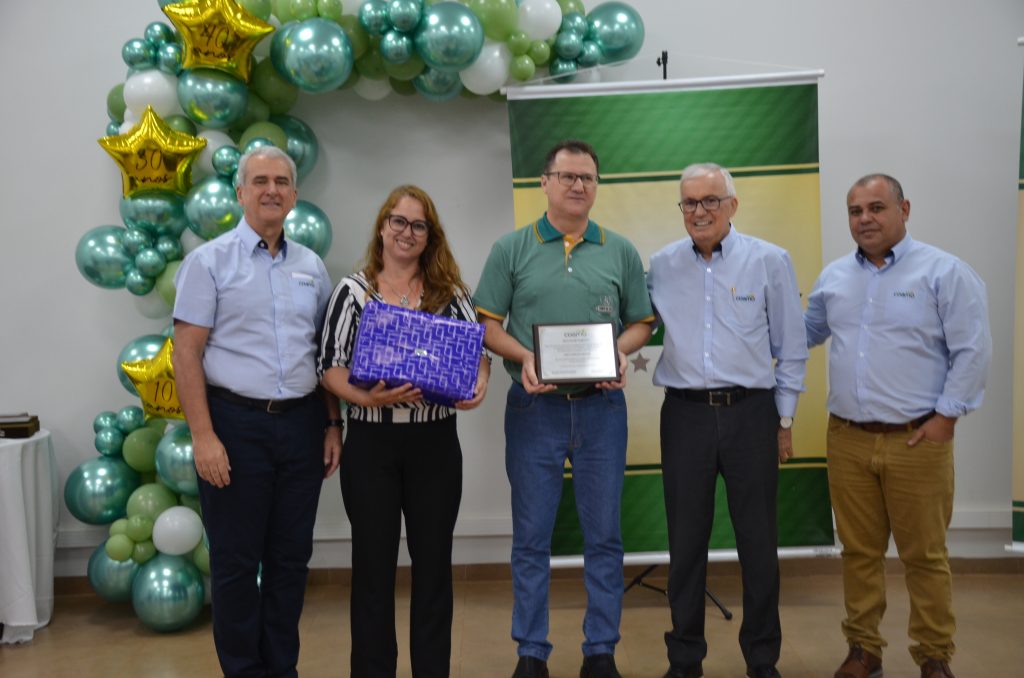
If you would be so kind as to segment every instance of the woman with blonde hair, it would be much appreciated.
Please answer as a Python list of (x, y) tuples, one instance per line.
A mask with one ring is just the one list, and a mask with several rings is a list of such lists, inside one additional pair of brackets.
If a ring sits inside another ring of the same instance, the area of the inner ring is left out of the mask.
[(361, 270), (339, 282), (328, 305), (318, 366), (324, 388), (348, 403), (348, 430), (341, 461), (341, 493), (352, 528), (351, 678), (395, 676), (397, 662), (394, 587), (402, 514), (405, 518), (407, 544), (412, 563), (410, 651), (413, 676), (449, 676), (452, 612), (451, 559), (453, 532), (461, 498), (462, 456), (456, 428), (455, 409), (468, 410), (477, 407), (485, 396), (490, 362), (483, 354), (473, 399), (456, 403), (454, 409), (425, 401), (410, 383), (389, 389), (382, 381), (367, 390), (347, 382), (362, 308), (369, 299), (467, 321), (477, 321), (471, 297), (452, 254), (434, 204), (428, 194), (414, 185), (395, 187), (380, 208)]

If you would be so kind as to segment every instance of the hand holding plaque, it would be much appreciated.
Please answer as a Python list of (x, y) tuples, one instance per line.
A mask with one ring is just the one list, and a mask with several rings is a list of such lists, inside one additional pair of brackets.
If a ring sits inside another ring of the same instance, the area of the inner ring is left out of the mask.
[(611, 322), (601, 323), (554, 324), (534, 324), (533, 329), (537, 378), (541, 384), (590, 384), (619, 381), (618, 356), (614, 328)]

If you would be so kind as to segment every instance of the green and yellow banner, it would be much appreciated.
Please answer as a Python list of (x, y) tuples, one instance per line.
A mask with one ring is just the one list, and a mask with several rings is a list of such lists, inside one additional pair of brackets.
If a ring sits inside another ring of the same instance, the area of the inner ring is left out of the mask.
[[(1015, 549), (1024, 552), (1024, 112), (1022, 112), (1018, 193), (1018, 231), (1016, 261), (1016, 300), (1014, 356), (1013, 405), (1013, 447), (1014, 463), (1013, 468), (1012, 535)], [(1024, 37), (1018, 43), (1024, 45)]]
[[(695, 162), (715, 162), (728, 168), (735, 178), (740, 207), (733, 221), (738, 231), (774, 242), (790, 251), (802, 294), (807, 296), (822, 266), (820, 219), (817, 84), (812, 76), (795, 83), (695, 88), (685, 81), (655, 84), (650, 90), (610, 83), (604, 91), (587, 86), (587, 96), (574, 96), (571, 87), (534, 88), (508, 92), (515, 215), (517, 225), (532, 223), (544, 210), (547, 202), (539, 184), (545, 153), (561, 139), (578, 138), (593, 144), (599, 156), (601, 178), (592, 219), (632, 240), (646, 263), (651, 254), (665, 245), (686, 236), (677, 202), (681, 168)], [(623, 539), (627, 552), (665, 552), (668, 548), (660, 462), (659, 413), (664, 391), (652, 384), (653, 371), (662, 350), (660, 333), (647, 346), (629, 359), (626, 394), (629, 412), (629, 443), (622, 512)], [(834, 541), (825, 461), (826, 393), (824, 349), (813, 350), (806, 380), (807, 392), (801, 397), (794, 432), (796, 457), (782, 467), (779, 484), (779, 543), (780, 547), (833, 545)], [(553, 544), (553, 556), (582, 554), (582, 542), (572, 493), (571, 468), (567, 470)], [(735, 548), (723, 486), (719, 483), (711, 548)], [(538, 98), (537, 90), (551, 92), (550, 98)]]

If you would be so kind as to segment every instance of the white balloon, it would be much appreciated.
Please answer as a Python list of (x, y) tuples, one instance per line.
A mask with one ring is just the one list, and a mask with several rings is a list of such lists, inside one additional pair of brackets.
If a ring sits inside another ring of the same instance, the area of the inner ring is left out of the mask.
[(371, 101), (375, 101), (383, 99), (391, 93), (391, 86), (387, 80), (377, 80), (365, 77), (360, 77), (353, 87), (354, 91), (363, 98)]
[(191, 229), (185, 229), (182, 233), (180, 240), (185, 254), (187, 254), (206, 242), (198, 235), (191, 231)]
[(545, 40), (555, 34), (560, 27), (562, 19), (562, 9), (556, 0), (522, 0), (518, 10), (518, 22), (519, 30), (527, 34), (530, 40)]
[(207, 143), (192, 166), (193, 178), (194, 183), (201, 178), (215, 174), (216, 172), (212, 164), (213, 155), (216, 150), (226, 145), (234, 146), (235, 142), (224, 131), (204, 129), (197, 134), (198, 137), (206, 139)]
[(578, 70), (576, 76), (573, 82), (574, 84), (589, 83), (597, 83), (602, 82), (601, 71), (601, 67), (595, 67), (591, 68)]
[(160, 552), (171, 555), (183, 555), (188, 553), (198, 545), (202, 537), (203, 528), (202, 521), (198, 514), (190, 508), (183, 506), (176, 506), (167, 509), (159, 514), (154, 524), (152, 537), (154, 545)]
[(177, 95), (177, 77), (156, 69), (149, 69), (132, 74), (125, 82), (123, 92), (126, 108), (134, 113), (137, 119), (143, 114), (147, 106), (152, 106), (155, 112), (162, 118), (181, 112)]
[(147, 318), (154, 319), (161, 319), (169, 316), (172, 310), (161, 297), (155, 289), (145, 295), (139, 296), (132, 295), (134, 299), (135, 306), (139, 313)]
[(467, 68), (459, 73), (463, 85), (472, 92), (479, 95), (486, 95), (497, 91), (505, 82), (508, 76), (512, 58), (511, 52), (505, 43), (487, 39), (476, 61)]

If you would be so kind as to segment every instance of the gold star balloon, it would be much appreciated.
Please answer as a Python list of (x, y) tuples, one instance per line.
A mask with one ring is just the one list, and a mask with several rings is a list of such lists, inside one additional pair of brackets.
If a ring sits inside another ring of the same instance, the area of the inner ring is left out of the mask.
[(146, 419), (155, 418), (184, 419), (177, 393), (172, 362), (173, 342), (172, 338), (167, 338), (158, 353), (154, 357), (131, 362), (122, 362), (121, 366), (136, 388), (141, 398)]
[(250, 76), (253, 49), (268, 34), (274, 31), (273, 26), (254, 16), (233, 0), (188, 0), (164, 6), (163, 11), (181, 34), (183, 45), (183, 68), (187, 69), (201, 67), (216, 68), (227, 72), (247, 82)]
[(97, 141), (113, 158), (121, 169), (123, 182), (123, 195), (128, 198), (142, 191), (157, 190), (166, 190), (185, 195), (191, 186), (191, 165), (206, 144), (206, 140), (189, 134), (176, 131), (166, 124), (148, 105), (138, 124), (126, 134), (103, 137)]

